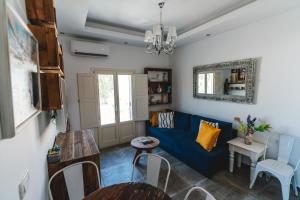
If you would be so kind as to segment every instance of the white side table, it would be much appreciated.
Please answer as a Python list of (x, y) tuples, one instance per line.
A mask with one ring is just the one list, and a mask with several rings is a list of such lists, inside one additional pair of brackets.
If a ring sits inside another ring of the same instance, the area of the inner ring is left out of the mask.
[(255, 142), (253, 141), (251, 145), (246, 145), (244, 142), (244, 138), (238, 137), (235, 138), (227, 142), (229, 145), (229, 149), (230, 153), (229, 157), (230, 161), (229, 166), (229, 170), (232, 174), (234, 166), (234, 155), (236, 151), (238, 154), (237, 166), (240, 167), (241, 165), (241, 155), (247, 156), (249, 157), (251, 161), (250, 172), (250, 184), (255, 170), (255, 169), (258, 159), (264, 155), (265, 151), (266, 145), (261, 143)]

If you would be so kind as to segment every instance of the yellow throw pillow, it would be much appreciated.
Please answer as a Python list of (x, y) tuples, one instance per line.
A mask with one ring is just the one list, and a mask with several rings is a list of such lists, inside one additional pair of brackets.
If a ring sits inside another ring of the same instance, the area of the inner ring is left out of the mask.
[(150, 121), (152, 127), (157, 127), (158, 125), (158, 112), (151, 112), (151, 116)]
[(203, 148), (209, 152), (213, 149), (214, 145), (216, 142), (221, 131), (221, 129), (217, 128), (214, 127), (210, 125), (206, 122), (202, 122), (202, 124), (197, 137), (196, 142), (200, 144)]

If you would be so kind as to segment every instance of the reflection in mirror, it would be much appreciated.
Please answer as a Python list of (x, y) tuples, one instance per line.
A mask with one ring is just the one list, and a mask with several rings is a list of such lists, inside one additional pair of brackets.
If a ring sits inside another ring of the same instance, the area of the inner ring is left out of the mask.
[(237, 102), (244, 103), (253, 103), (254, 97), (254, 92), (256, 67), (257, 59), (246, 59), (244, 60), (234, 61), (194, 67), (194, 98), (201, 98), (219, 100), (224, 100)]

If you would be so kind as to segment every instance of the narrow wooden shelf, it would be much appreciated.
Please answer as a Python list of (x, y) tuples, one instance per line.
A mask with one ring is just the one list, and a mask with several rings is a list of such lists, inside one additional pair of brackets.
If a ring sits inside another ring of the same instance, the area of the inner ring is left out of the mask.
[[(149, 97), (148, 102), (149, 106), (162, 105), (167, 105), (172, 103), (172, 70), (168, 68), (145, 68), (144, 71), (148, 76), (148, 95)], [(153, 73), (155, 78), (157, 72), (157, 80), (159, 81), (153, 81)], [(149, 73), (150, 75), (152, 80), (149, 80)], [(162, 92), (158, 92), (161, 87)]]
[(157, 103), (155, 104), (149, 103), (150, 106), (154, 106), (165, 105), (170, 105), (172, 103), (170, 102), (168, 103)]

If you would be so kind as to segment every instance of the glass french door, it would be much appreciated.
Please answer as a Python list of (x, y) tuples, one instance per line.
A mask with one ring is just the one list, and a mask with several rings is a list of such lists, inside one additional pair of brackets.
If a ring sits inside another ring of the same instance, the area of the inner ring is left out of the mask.
[(114, 145), (119, 143), (126, 142), (131, 140), (135, 133), (135, 125), (133, 121), (132, 94), (132, 74), (127, 72), (104, 71), (102, 72), (98, 72), (99, 99), (100, 124), (101, 124), (99, 132), (100, 132), (100, 139), (99, 143), (104, 147)]

